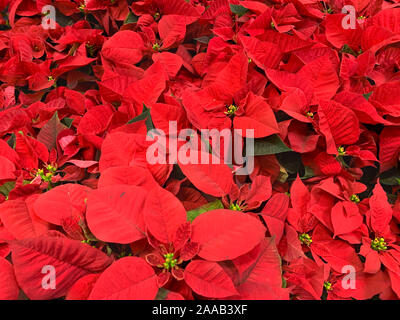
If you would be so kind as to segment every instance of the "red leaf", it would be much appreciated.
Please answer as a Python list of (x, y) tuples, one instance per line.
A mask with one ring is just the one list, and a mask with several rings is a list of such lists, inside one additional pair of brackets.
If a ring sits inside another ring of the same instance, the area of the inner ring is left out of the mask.
[(88, 194), (91, 189), (82, 185), (74, 184), (67, 184), (58, 186), (39, 196), (34, 205), (35, 213), (42, 219), (56, 225), (62, 225), (63, 219), (68, 218), (83, 217), (86, 209), (86, 205), (85, 201), (88, 196)]
[(339, 49), (346, 44), (352, 48), (356, 48), (360, 42), (360, 40), (362, 33), (358, 24), (359, 23), (355, 23), (356, 29), (344, 29), (342, 25), (343, 20), (345, 19), (346, 15), (342, 14), (331, 14), (326, 16), (326, 32), (325, 30), (327, 40), (334, 46)]
[(331, 214), (332, 223), (335, 235), (339, 235), (349, 233), (357, 229), (362, 225), (363, 221), (363, 216), (360, 214), (356, 204), (348, 201), (340, 202), (339, 200), (332, 209)]
[(285, 252), (283, 256), (282, 254), (282, 258), (286, 261), (290, 262), (296, 259), (301, 257), (305, 257), (304, 253), (303, 252), (301, 242), (299, 241), (298, 234), (294, 228), (288, 224), (286, 224), (285, 229), (285, 233), (286, 237), (284, 238), (285, 242), (284, 241), (285, 247)]
[(37, 137), (37, 140), (43, 143), (47, 148), (50, 151), (57, 148), (57, 137), (59, 133), (65, 129), (67, 129), (67, 127), (62, 124), (59, 119), (56, 111), (53, 116), (42, 128), (39, 133)]
[(326, 138), (327, 148), (327, 152), (330, 154), (337, 154), (337, 147), (344, 145), (350, 145), (356, 143), (359, 137), (360, 132), (358, 119), (357, 118), (353, 111), (334, 101), (321, 101), (318, 109), (319, 121), (319, 128)]
[(141, 60), (142, 56), (142, 51), (144, 48), (143, 41), (139, 34), (135, 32), (128, 30), (124, 30), (116, 33), (108, 40), (104, 44), (101, 51), (102, 57), (114, 63), (129, 64), (136, 64)]
[(214, 262), (199, 260), (194, 260), (185, 268), (184, 277), (186, 282), (196, 293), (206, 297), (215, 298), (227, 298), (225, 297), (236, 295), (237, 291), (234, 286), (233, 282), (218, 263)]
[(273, 238), (265, 238), (259, 246), (259, 250), (258, 255), (251, 265), (243, 272), (238, 289), (242, 299), (250, 300), (248, 299), (266, 300), (277, 299), (281, 300), (284, 299), (289, 300), (289, 294), (288, 290), (282, 288), (282, 279), (281, 260)]
[(322, 241), (313, 241), (311, 247), (313, 255), (316, 254), (324, 259), (333, 270), (340, 273), (342, 272), (342, 268), (347, 265), (352, 265), (358, 271), (364, 269), (361, 261), (355, 251), (355, 249), (346, 242), (339, 240), (324, 240)]
[(210, 261), (216, 261), (231, 260), (253, 249), (264, 237), (265, 229), (259, 220), (247, 214), (223, 209), (219, 209), (200, 214), (193, 222), (192, 241), (199, 243), (200, 247), (199, 256)]
[(242, 115), (238, 116), (234, 118), (233, 123), (235, 129), (241, 129), (243, 133), (241, 134), (246, 137), (246, 129), (253, 129), (254, 138), (259, 138), (268, 136), (279, 132), (278, 125), (276, 121), (275, 116), (271, 108), (265, 100), (261, 97), (250, 93), (247, 97), (244, 108), (246, 112)]
[(268, 68), (272, 69), (277, 68), (281, 60), (282, 56), (281, 50), (279, 48), (276, 44), (269, 42), (260, 42), (257, 38), (253, 37), (247, 37), (239, 36), (240, 41), (241, 41), (246, 52), (249, 58), (251, 58), (258, 67), (264, 70)]
[(266, 224), (271, 235), (271, 236), (275, 236), (275, 240), (278, 245), (282, 237), (289, 204), (289, 197), (282, 193), (275, 193), (267, 203), (261, 212), (262, 213), (262, 217)]
[(6, 157), (0, 156), (0, 181), (5, 180), (5, 181), (10, 180), (14, 180), (16, 177), (14, 173), (16, 169), (16, 168), (13, 162), (12, 162), (8, 159)]
[[(19, 240), (11, 242), (12, 255), (12, 259), (17, 280), (25, 294), (31, 299), (52, 299), (64, 296), (72, 285), (80, 278), (90, 273), (99, 272), (105, 269), (113, 260), (99, 250), (78, 241), (72, 240), (59, 236), (41, 236), (41, 237)], [(50, 266), (54, 267), (55, 273), (55, 289), (44, 289), (41, 282), (48, 284), (45, 278), (50, 273), (43, 267)]]
[(85, 135), (96, 135), (101, 133), (105, 131), (113, 114), (113, 111), (111, 107), (107, 105), (104, 106), (100, 105), (101, 106), (96, 106), (89, 109), (82, 118), (79, 123), (78, 130), (77, 129), (78, 134)]
[(154, 62), (155, 62), (159, 61), (166, 71), (167, 73), (170, 78), (174, 78), (182, 67), (183, 61), (181, 57), (179, 55), (168, 52), (164, 52), (160, 53), (156, 53), (152, 55), (152, 58)]
[(159, 187), (156, 187), (148, 194), (144, 208), (144, 218), (147, 228), (153, 236), (163, 243), (168, 244), (174, 241), (177, 229), (184, 223), (186, 222), (186, 211), (181, 202), (171, 193)]
[(186, 17), (177, 15), (164, 15), (160, 20), (158, 24), (158, 28), (160, 37), (163, 43), (162, 45), (162, 49), (167, 49), (176, 44), (180, 42), (184, 39), (186, 32)]
[(47, 232), (47, 226), (43, 224), (43, 221), (39, 222), (37, 217), (35, 217), (34, 213), (29, 210), (26, 201), (17, 199), (19, 200), (11, 200), (7, 201), (0, 205), (0, 218), (2, 222), (9, 232), (17, 239), (22, 239), (26, 238), (35, 237), (44, 233)]
[(137, 166), (133, 166), (129, 167), (124, 166), (122, 167), (112, 167), (107, 169), (103, 171), (99, 179), (98, 184), (98, 188), (119, 184), (123, 184), (142, 187), (150, 191), (154, 188), (159, 186), (156, 182), (151, 174), (148, 169), (141, 167)]
[(89, 297), (89, 300), (154, 300), (158, 291), (157, 277), (152, 267), (147, 264), (143, 259), (135, 257), (126, 257), (116, 261), (108, 269), (103, 272), (95, 284), (93, 289)]
[(390, 228), (389, 224), (392, 218), (392, 210), (391, 206), (388, 202), (386, 194), (382, 187), (378, 181), (373, 191), (373, 194), (369, 201), (370, 205), (370, 213), (369, 211), (370, 219), (370, 223), (372, 228), (375, 232), (377, 236), (385, 236), (389, 231), (390, 233)]
[(146, 190), (140, 187), (123, 185), (115, 185), (95, 190), (89, 196), (87, 202), (87, 210), (86, 217), (89, 228), (98, 239), (107, 242), (126, 244), (139, 240), (145, 237), (144, 230), (143, 211), (145, 203)]
[(89, 274), (77, 280), (69, 290), (65, 298), (67, 300), (87, 300), (93, 288), (93, 287), (100, 275), (101, 274)]
[(15, 278), (13, 267), (6, 259), (0, 257), (0, 300), (17, 300), (19, 293), (19, 288)]
[(379, 159), (382, 163), (381, 171), (385, 171), (396, 165), (399, 157), (400, 147), (400, 128), (396, 127), (387, 127), (382, 130), (380, 135), (379, 142)]
[(384, 272), (380, 271), (378, 273), (374, 274), (361, 273), (359, 272), (355, 274), (355, 278), (356, 288), (343, 288), (341, 281), (340, 280), (334, 288), (335, 292), (339, 297), (343, 298), (347, 298), (351, 297), (358, 300), (363, 300), (370, 299), (374, 296), (381, 293), (389, 286), (388, 279), (387, 275)]
[[(229, 193), (233, 182), (231, 169), (219, 159), (212, 155), (206, 154), (205, 157), (209, 159), (209, 164), (201, 164), (200, 161), (196, 164), (189, 163), (185, 164), (178, 162), (180, 168), (190, 181), (200, 190), (207, 194), (217, 197), (221, 197)], [(193, 153), (193, 159), (199, 159), (202, 153), (194, 151)], [(213, 164), (214, 161), (218, 163)]]

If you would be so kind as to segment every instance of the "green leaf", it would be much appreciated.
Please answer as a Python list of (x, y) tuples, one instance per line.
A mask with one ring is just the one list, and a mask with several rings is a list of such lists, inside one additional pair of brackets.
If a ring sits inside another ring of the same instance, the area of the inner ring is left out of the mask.
[(357, 55), (351, 47), (350, 49), (350, 46), (346, 44), (342, 47), (341, 52), (342, 50), (342, 52), (350, 54), (354, 56), (358, 56)]
[(303, 166), (300, 154), (295, 152), (284, 152), (282, 153), (277, 153), (276, 157), (281, 166), (283, 166), (289, 174), (296, 174), (300, 171)]
[(138, 16), (135, 15), (131, 12), (130, 11), (127, 17), (124, 22), (124, 24), (135, 23), (138, 21)]
[(195, 38), (193, 39), (199, 42), (204, 44), (208, 44), (211, 39), (211, 38), (206, 36), (202, 36), (202, 37)]
[(8, 196), (10, 192), (15, 186), (15, 181), (10, 181), (12, 182), (7, 182), (0, 186), (0, 194), (1, 192), (4, 196)]
[(170, 291), (166, 289), (162, 288), (160, 288), (156, 296), (155, 300), (165, 300), (167, 297)]
[(187, 212), (187, 219), (192, 222), (196, 217), (205, 212), (206, 212), (217, 209), (223, 209), (224, 207), (221, 201), (219, 200), (215, 200), (215, 201), (208, 203), (195, 209), (191, 210)]
[(282, 276), (282, 288), (287, 288), (287, 283), (286, 279)]
[(71, 128), (72, 123), (74, 119), (69, 118), (65, 118), (61, 120), (61, 123), (68, 127), (69, 128)]
[(255, 156), (276, 154), (285, 152), (292, 151), (281, 139), (278, 135), (272, 135), (270, 136), (265, 138), (259, 139), (255, 139), (254, 144), (254, 154)]
[(369, 100), (369, 98), (372, 93), (372, 91), (370, 92), (362, 95), (367, 99), (365, 100)]
[(392, 186), (396, 186), (400, 185), (400, 176), (396, 175), (398, 176), (393, 176), (385, 178), (380, 178), (379, 180), (381, 184)]
[(241, 5), (238, 5), (230, 4), (230, 8), (232, 13), (236, 14), (240, 17), (244, 15), (244, 14), (249, 10)]
[(59, 119), (57, 111), (53, 114), (53, 115), (51, 119), (42, 127), (37, 137), (37, 140), (45, 145), (48, 149), (50, 151), (57, 148), (57, 137), (59, 133), (67, 128), (67, 127), (62, 124)]
[(16, 143), (16, 135), (13, 133), (12, 133), (10, 138), (7, 141), (8, 145), (13, 149), (15, 149)]
[(303, 176), (302, 175), (301, 179), (307, 179), (311, 178), (315, 176), (314, 172), (311, 167), (307, 166), (304, 166), (305, 172)]
[(146, 108), (148, 107), (144, 104), (143, 105), (143, 110), (141, 114), (134, 118), (127, 122), (129, 123), (126, 124), (131, 124), (136, 122), (145, 120), (146, 128), (147, 126), (147, 131), (149, 131), (155, 128), (152, 121), (150, 112), (150, 108)]

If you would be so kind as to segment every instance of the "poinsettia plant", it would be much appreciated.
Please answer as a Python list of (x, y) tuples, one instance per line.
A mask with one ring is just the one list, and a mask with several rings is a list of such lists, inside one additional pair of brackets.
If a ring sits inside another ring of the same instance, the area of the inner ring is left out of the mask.
[(115, 299), (144, 300), (305, 300), (400, 299), (400, 74), (400, 8), (396, 1), (165, 0), (36, 0), (0, 0), (0, 299), (53, 299), (82, 300)]

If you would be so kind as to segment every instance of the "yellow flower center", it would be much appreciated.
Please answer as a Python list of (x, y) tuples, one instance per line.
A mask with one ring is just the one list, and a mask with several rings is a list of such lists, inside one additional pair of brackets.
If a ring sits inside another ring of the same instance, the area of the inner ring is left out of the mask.
[(332, 283), (330, 282), (326, 282), (328, 281), (324, 282), (324, 288), (329, 291), (330, 290), (332, 290)]
[(57, 168), (56, 167), (49, 164), (49, 165), (46, 166), (46, 173), (44, 169), (38, 169), (36, 175), (41, 177), (42, 181), (47, 182), (51, 182), (52, 178), (56, 172), (57, 170)]
[(340, 156), (344, 156), (346, 153), (344, 147), (340, 146), (337, 150), (338, 151), (338, 155)]
[(350, 200), (355, 203), (359, 203), (360, 201), (359, 197), (355, 194), (353, 194), (352, 196), (351, 194)]
[(174, 257), (174, 253), (168, 253), (164, 255), (165, 261), (162, 266), (165, 270), (169, 270), (175, 267), (178, 263), (177, 259), (175, 258)]
[(307, 245), (307, 247), (308, 245), (309, 247), (312, 242), (312, 240), (311, 236), (306, 233), (303, 233), (299, 235), (299, 239), (301, 243)]
[(227, 107), (227, 111), (223, 112), (227, 115), (230, 116), (234, 116), (235, 114), (238, 109), (239, 108), (234, 105), (232, 103), (231, 105)]
[(236, 211), (240, 211), (242, 210), (239, 205), (238, 203), (231, 203), (230, 205), (230, 209)]
[(152, 47), (153, 50), (155, 51), (159, 51), (160, 47), (161, 46), (157, 43), (154, 43)]
[(387, 250), (387, 243), (386, 243), (384, 238), (380, 237), (376, 237), (371, 243), (371, 248), (376, 251), (383, 251)]

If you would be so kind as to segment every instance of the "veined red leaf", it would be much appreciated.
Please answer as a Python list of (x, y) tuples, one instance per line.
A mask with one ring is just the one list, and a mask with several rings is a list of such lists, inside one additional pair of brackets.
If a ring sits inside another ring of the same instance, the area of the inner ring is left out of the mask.
[(387, 199), (387, 196), (385, 192), (379, 182), (378, 182), (374, 188), (372, 197), (370, 199), (370, 223), (372, 228), (375, 232), (377, 236), (383, 236), (389, 232), (390, 228), (389, 224), (392, 218), (392, 209)]
[(19, 288), (15, 278), (13, 267), (10, 262), (0, 256), (0, 300), (17, 300), (19, 293)]
[(205, 297), (214, 298), (225, 298), (229, 296), (233, 296), (238, 293), (232, 281), (219, 264), (215, 262), (200, 260), (194, 260), (185, 268), (184, 277), (185, 281), (193, 290), (195, 292)]
[(89, 274), (83, 277), (76, 281), (70, 289), (69, 289), (65, 299), (68, 300), (87, 300), (93, 288), (93, 287), (100, 275), (101, 274), (95, 273), (91, 274)]
[(146, 261), (140, 258), (134, 257), (125, 257), (114, 262), (108, 269), (103, 272), (95, 284), (88, 300), (152, 300), (156, 297), (158, 290), (157, 277), (152, 267), (146, 263)]
[(139, 240), (145, 237), (144, 231), (145, 227), (143, 218), (145, 201), (147, 191), (141, 187), (122, 185), (115, 185), (102, 188), (92, 191), (87, 200), (87, 209), (86, 218), (89, 228), (96, 237), (101, 240), (107, 242), (126, 244)]
[[(201, 164), (200, 160), (197, 165), (192, 163), (184, 164), (181, 162), (177, 162), (182, 171), (193, 184), (200, 190), (207, 194), (217, 197), (221, 197), (229, 193), (233, 182), (231, 169), (221, 160), (216, 158), (215, 155), (205, 154), (205, 157), (209, 159), (209, 164)], [(194, 150), (192, 158), (198, 160), (203, 155)]]
[[(258, 255), (251, 265), (243, 272), (238, 290), (242, 299), (271, 300), (275, 299), (283, 300), (289, 300), (289, 291), (282, 288), (282, 277), (281, 260), (273, 238), (265, 238), (259, 246)], [(236, 258), (236, 263), (241, 263), (237, 260)]]
[(144, 47), (143, 41), (139, 34), (130, 30), (124, 30), (118, 32), (108, 40), (104, 44), (101, 51), (102, 57), (108, 59), (114, 63), (133, 64), (138, 63), (141, 59), (143, 54), (142, 51)]
[(154, 188), (159, 186), (156, 182), (148, 169), (134, 165), (135, 166), (128, 167), (124, 166), (120, 167), (112, 167), (105, 170), (101, 173), (98, 184), (98, 188), (120, 184), (124, 184), (134, 186), (139, 186), (144, 188), (150, 191)]
[(357, 229), (362, 225), (363, 221), (363, 217), (360, 213), (356, 204), (352, 202), (348, 201), (339, 201), (334, 206), (331, 211), (331, 215), (332, 223), (335, 235), (339, 235), (348, 233), (353, 231)]
[(166, 190), (156, 186), (147, 196), (144, 208), (144, 220), (147, 228), (155, 238), (165, 244), (172, 243), (175, 237), (177, 229), (184, 223), (186, 222), (186, 211), (182, 204), (173, 194)]
[(200, 251), (198, 255), (203, 258), (212, 261), (216, 261), (231, 260), (253, 249), (264, 238), (265, 232), (265, 228), (258, 219), (247, 214), (230, 210), (218, 209), (200, 214), (193, 222), (192, 236), (191, 241), (199, 243), (200, 247)]
[[(16, 278), (21, 288), (30, 299), (52, 299), (64, 296), (72, 285), (80, 278), (90, 273), (100, 272), (106, 268), (113, 260), (101, 251), (79, 241), (71, 240), (62, 236), (51, 236), (47, 235), (39, 237), (13, 241), (10, 243), (12, 251), (12, 257)], [(51, 285), (51, 273), (55, 276), (54, 280), (55, 288), (50, 290), (41, 284)]]
[(330, 154), (337, 154), (337, 147), (344, 145), (350, 145), (356, 143), (360, 135), (359, 122), (353, 111), (334, 101), (321, 101), (318, 109), (319, 119), (319, 128), (326, 138), (327, 148), (327, 152)]
[(3, 156), (0, 156), (0, 181), (5, 180), (14, 180), (16, 177), (14, 173), (16, 169), (16, 168), (13, 162), (10, 161), (10, 160)]
[(53, 116), (42, 128), (39, 133), (37, 137), (38, 141), (42, 142), (47, 148), (50, 151), (57, 148), (57, 137), (60, 132), (65, 129), (67, 129), (67, 127), (60, 122), (57, 112), (55, 112)]
[(56, 225), (62, 225), (63, 218), (79, 217), (83, 217), (86, 209), (86, 204), (85, 202), (91, 189), (85, 186), (74, 184), (64, 184), (56, 187), (38, 197), (34, 204), (35, 213), (42, 219)]
[(41, 222), (37, 222), (38, 218), (30, 211), (25, 200), (15, 199), (17, 200), (10, 200), (5, 202), (0, 205), (0, 217), (1, 221), (7, 229), (16, 239), (31, 238), (35, 237), (42, 234), (46, 232), (48, 228)]

